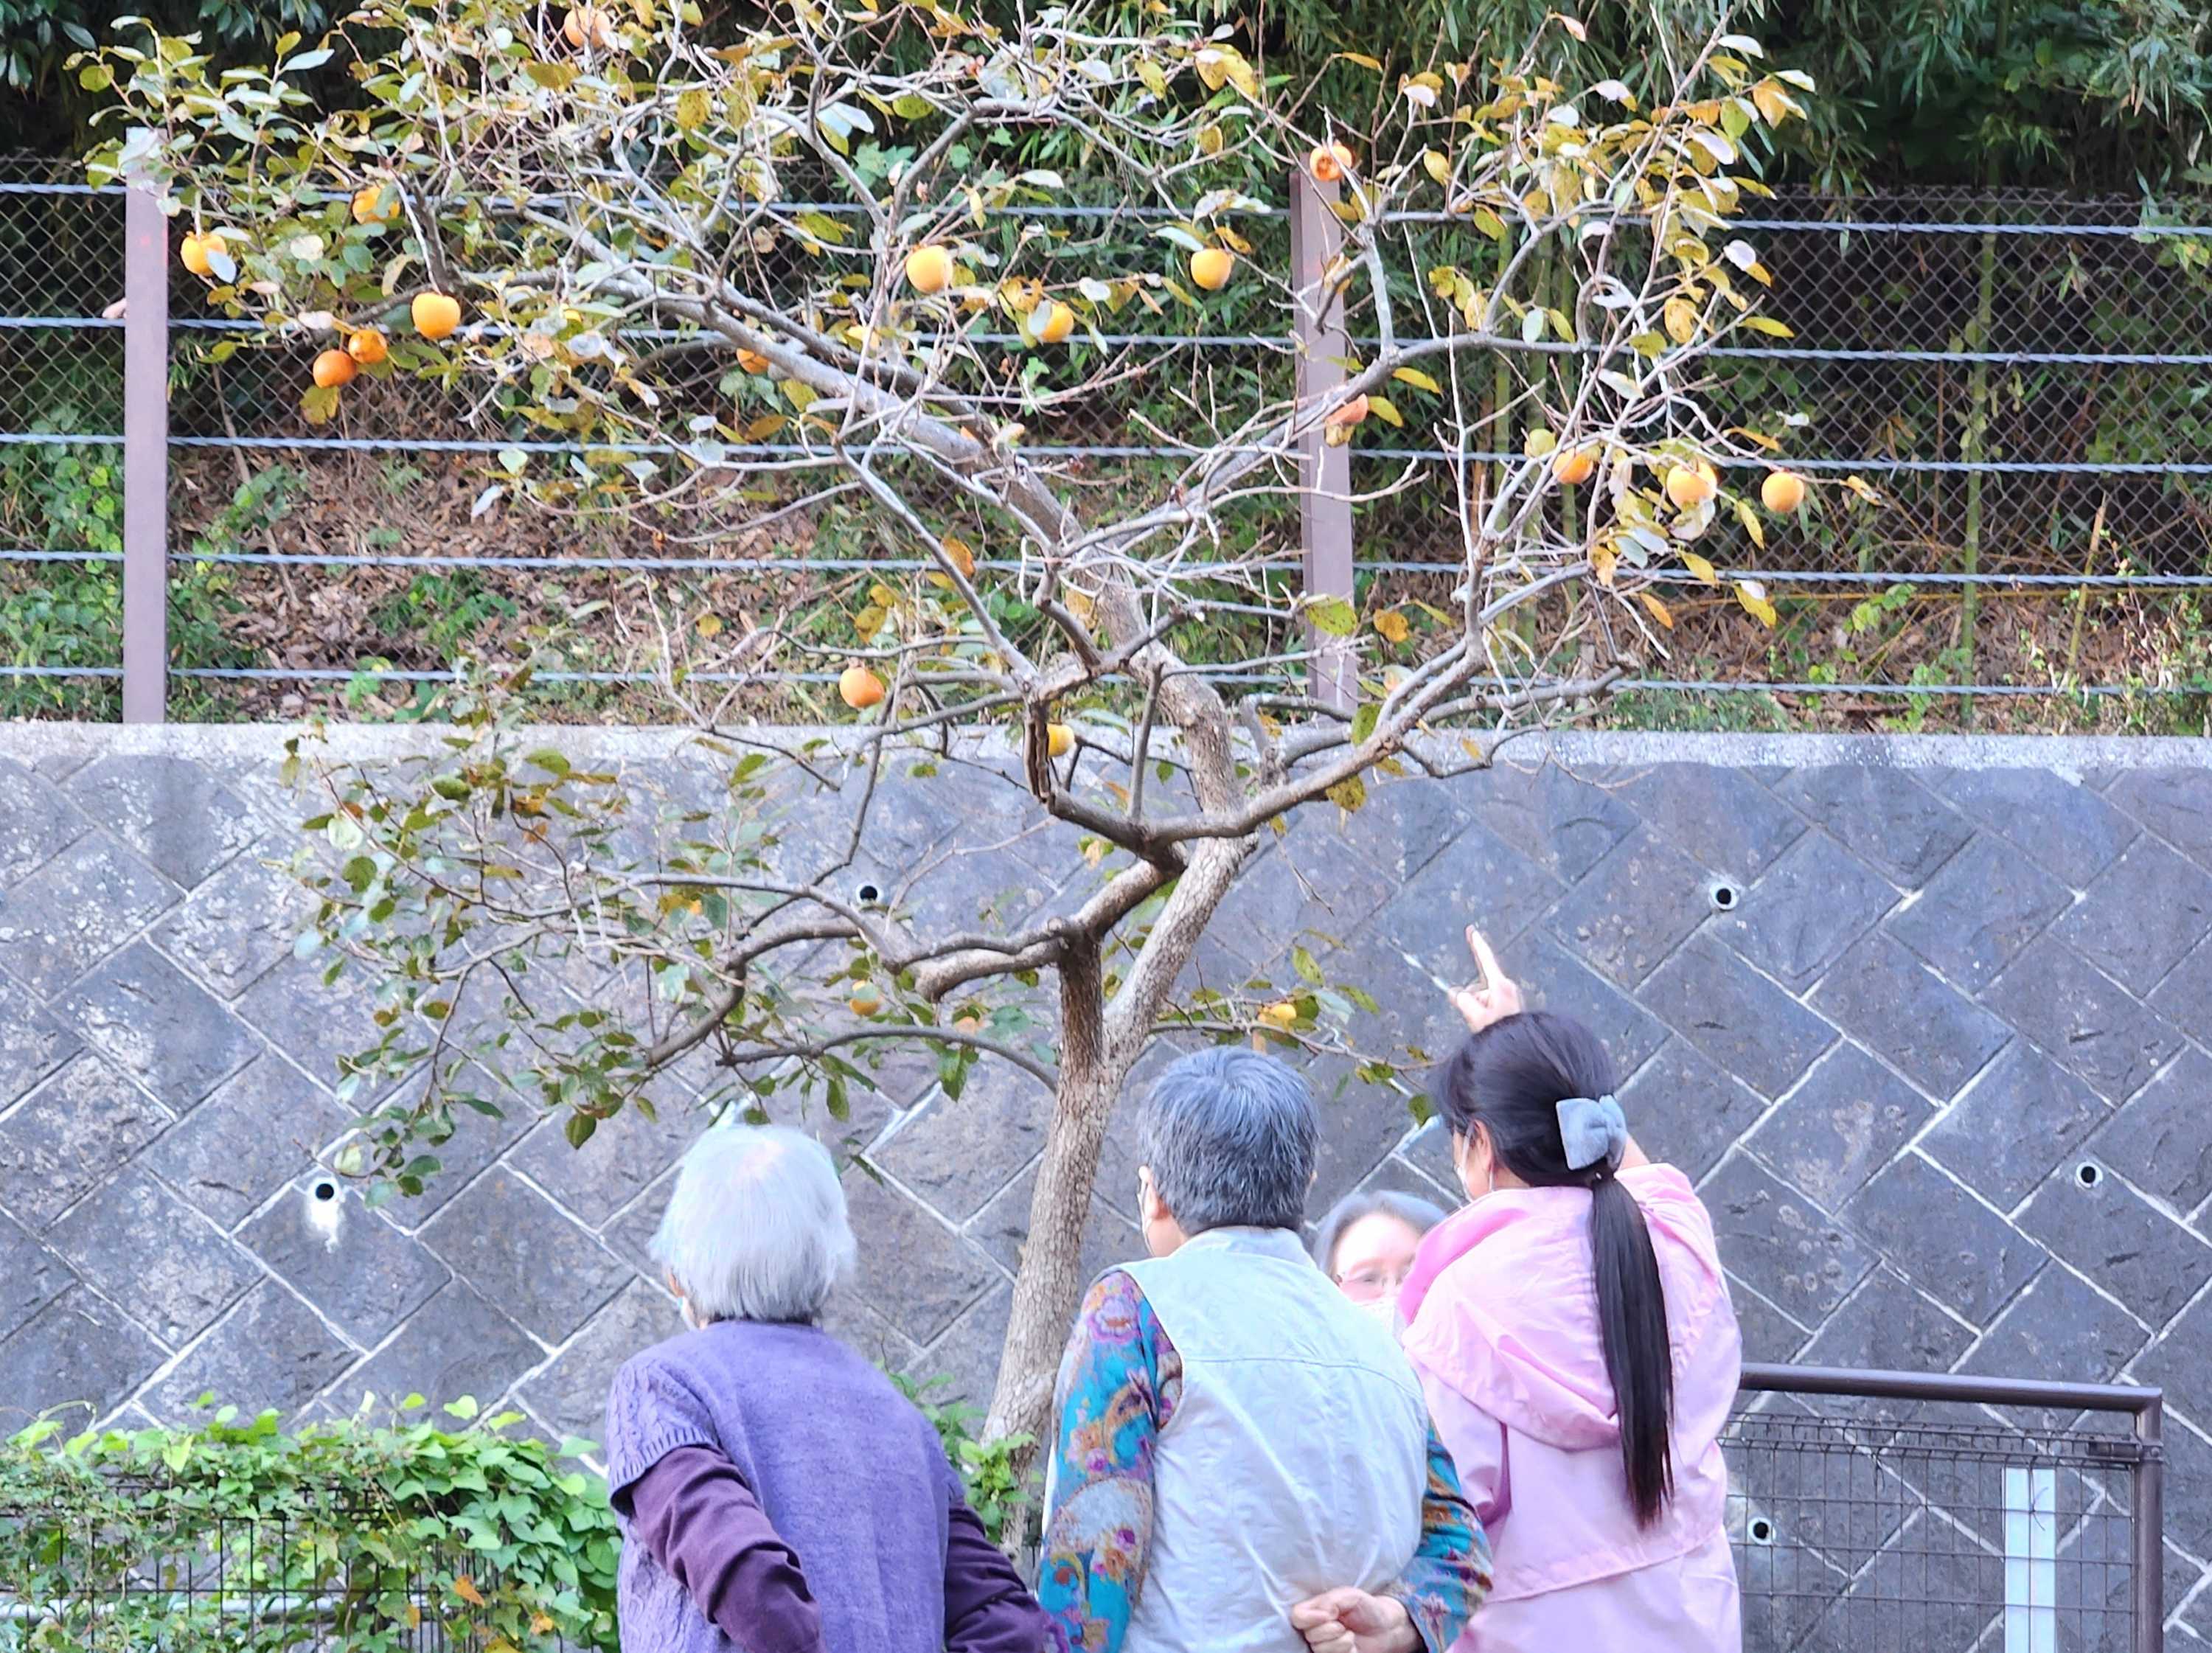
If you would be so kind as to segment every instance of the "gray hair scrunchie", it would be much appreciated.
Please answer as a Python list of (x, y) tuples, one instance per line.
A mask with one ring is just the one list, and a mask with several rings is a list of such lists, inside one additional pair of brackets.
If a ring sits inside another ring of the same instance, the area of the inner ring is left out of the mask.
[(1629, 1137), (1625, 1115), (1617, 1098), (1610, 1094), (1596, 1098), (1570, 1097), (1557, 1103), (1556, 1110), (1568, 1169), (1580, 1171), (1603, 1162), (1609, 1170), (1618, 1170), (1626, 1155)]

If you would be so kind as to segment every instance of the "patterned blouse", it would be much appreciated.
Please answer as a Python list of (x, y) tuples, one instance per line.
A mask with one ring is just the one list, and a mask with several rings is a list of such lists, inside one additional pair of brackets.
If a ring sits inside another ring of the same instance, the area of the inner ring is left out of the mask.
[[(1061, 1423), (1038, 1597), (1072, 1653), (1121, 1653), (1145, 1574), (1152, 1522), (1155, 1443), (1182, 1396), (1182, 1363), (1132, 1276), (1115, 1269), (1101, 1276), (1085, 1298), (1058, 1377)], [(1491, 1561), (1486, 1539), (1462, 1492), (1450, 1455), (1431, 1428), (1420, 1546), (1403, 1573), (1384, 1593), (1402, 1601), (1429, 1653), (1445, 1653), (1489, 1589)]]

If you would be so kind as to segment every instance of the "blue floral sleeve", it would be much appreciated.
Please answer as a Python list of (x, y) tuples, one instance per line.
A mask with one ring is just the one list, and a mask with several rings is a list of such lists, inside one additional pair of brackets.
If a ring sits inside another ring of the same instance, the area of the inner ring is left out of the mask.
[(1094, 1283), (1082, 1306), (1058, 1378), (1059, 1418), (1039, 1597), (1071, 1653), (1120, 1653), (1145, 1573), (1152, 1524), (1155, 1445), (1182, 1391), (1182, 1363), (1133, 1279), (1117, 1269)]
[(1492, 1578), (1492, 1556), (1480, 1520), (1464, 1497), (1454, 1461), (1432, 1425), (1429, 1435), (1420, 1545), (1398, 1580), (1384, 1592), (1403, 1601), (1428, 1653), (1445, 1653), (1489, 1592)]

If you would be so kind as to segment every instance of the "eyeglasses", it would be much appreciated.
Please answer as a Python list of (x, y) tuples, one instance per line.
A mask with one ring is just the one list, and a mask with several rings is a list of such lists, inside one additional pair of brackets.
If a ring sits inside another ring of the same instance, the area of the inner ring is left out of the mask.
[(1403, 1285), (1410, 1270), (1400, 1268), (1364, 1267), (1338, 1278), (1337, 1283), (1346, 1296), (1356, 1301), (1369, 1302), (1395, 1292)]

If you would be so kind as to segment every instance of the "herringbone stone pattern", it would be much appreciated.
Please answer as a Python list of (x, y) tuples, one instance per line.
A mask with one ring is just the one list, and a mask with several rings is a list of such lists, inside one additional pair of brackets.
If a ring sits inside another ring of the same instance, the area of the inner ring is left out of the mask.
[[(1462, 972), (1461, 927), (1479, 921), (1540, 1001), (1586, 1018), (1608, 1042), (1638, 1138), (1696, 1177), (1717, 1224), (1751, 1357), (2161, 1383), (2175, 1418), (2169, 1508), (2176, 1635), (2192, 1637), (2212, 1545), (2212, 756), (2167, 746), (2145, 763), (2056, 742), (1960, 748), (1948, 767), (1868, 740), (1750, 751), (1711, 739), (1679, 762), (1593, 737), (1565, 755), (1449, 782), (1392, 782), (1353, 817), (1313, 810), (1254, 862), (1193, 966), (1198, 978), (1236, 981), (1283, 970), (1296, 944), (1380, 1003), (1364, 1039), (1441, 1053), (1455, 1028), (1434, 978)], [(111, 732), (0, 730), (0, 1401), (19, 1414), (74, 1402), (102, 1418), (173, 1417), (203, 1395), (312, 1416), (410, 1393), (507, 1399), (552, 1435), (592, 1433), (612, 1368), (678, 1323), (646, 1254), (674, 1163), (700, 1121), (680, 1103), (611, 1124), (579, 1152), (518, 1097), (505, 1121), (470, 1120), (428, 1195), (372, 1212), (319, 1166), (349, 1127), (331, 1090), (335, 1057), (373, 1041), (361, 996), (327, 994), (290, 952), (299, 901), (270, 863), (289, 855), (295, 810), (274, 778), (282, 736), (265, 731), (121, 745)], [(887, 1364), (986, 1392), (1023, 1240), (1046, 1097), (1024, 1074), (983, 1072), (956, 1102), (921, 1065), (890, 1069), (829, 1134), (856, 1160), (847, 1179), (865, 1264), (837, 1311), (837, 1330)], [(1314, 1209), (1363, 1183), (1454, 1194), (1439, 1134), (1327, 1062), (1314, 1070), (1328, 1132)], [(1056, 832), (933, 872), (922, 891), (932, 914), (965, 925), (1079, 898), (1084, 864)], [(945, 843), (1019, 831), (1018, 793), (902, 781), (869, 848), (870, 875), (892, 878)], [(1090, 1266), (1133, 1255), (1134, 1176), (1126, 1107), (1115, 1121), (1091, 1216)], [(669, 739), (562, 733), (667, 791), (699, 791), (697, 766)]]

